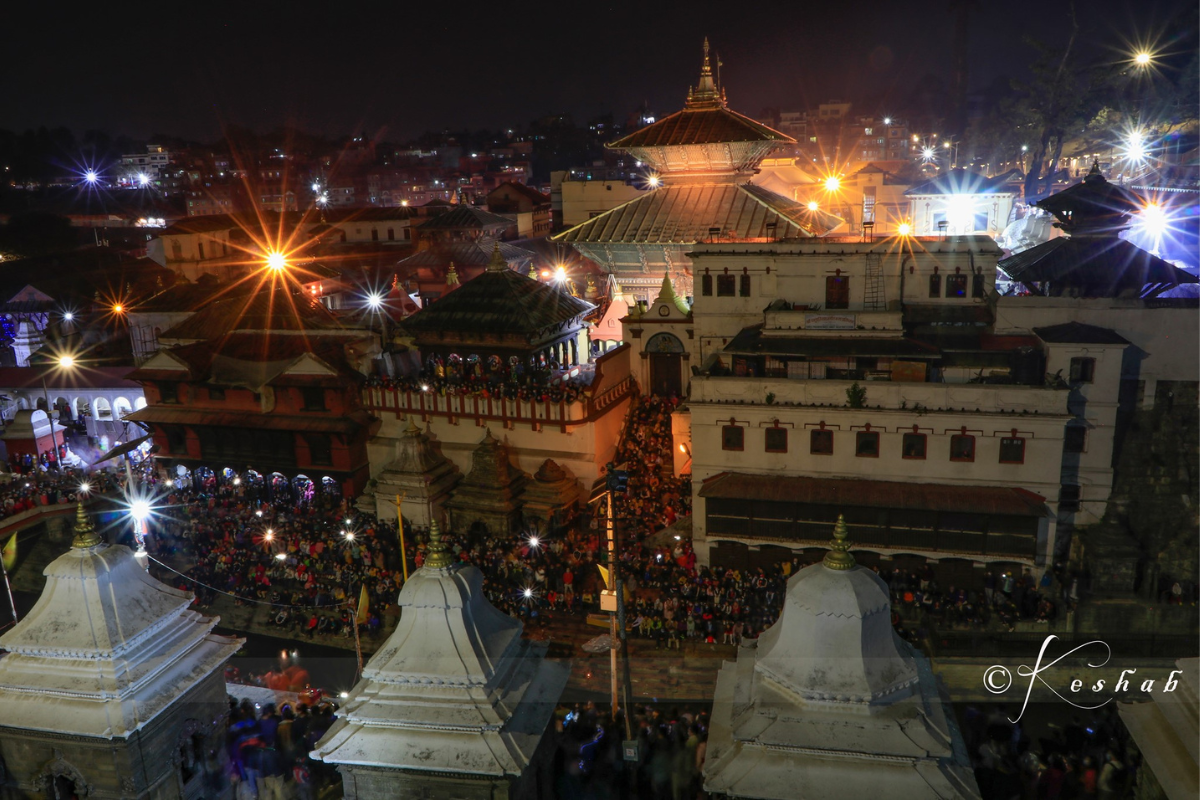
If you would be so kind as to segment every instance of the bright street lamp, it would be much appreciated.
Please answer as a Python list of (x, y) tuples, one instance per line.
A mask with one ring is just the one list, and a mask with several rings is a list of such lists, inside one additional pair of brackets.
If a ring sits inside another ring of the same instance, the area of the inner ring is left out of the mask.
[(1152, 60), (1152, 55), (1148, 52), (1143, 51), (1136, 54), (1134, 58), (1134, 62), (1137, 66), (1142, 67), (1148, 66)]
[(272, 251), (267, 254), (266, 261), (266, 266), (271, 270), (277, 272), (284, 270), (287, 266), (287, 261), (286, 257), (283, 253), (276, 251)]

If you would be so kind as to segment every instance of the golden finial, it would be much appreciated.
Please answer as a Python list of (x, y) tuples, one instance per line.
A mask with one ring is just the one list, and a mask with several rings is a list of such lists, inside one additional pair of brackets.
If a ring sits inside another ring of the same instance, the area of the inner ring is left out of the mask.
[(450, 262), (446, 277), (446, 285), (451, 286), (460, 285), (460, 280), (454, 262)]
[(500, 250), (500, 244), (498, 240), (494, 244), (490, 260), (487, 266), (488, 272), (502, 272), (508, 269), (508, 265)]
[(408, 424), (404, 432), (410, 435), (422, 432), (416, 423), (414, 416), (410, 414), (408, 420)]
[(440, 531), (437, 521), (432, 519), (429, 534), (429, 543), (424, 566), (433, 569), (446, 569), (452, 565), (452, 558), (448, 548), (442, 540)]
[(848, 540), (848, 531), (843, 515), (839, 514), (833, 533), (833, 539), (830, 543), (830, 549), (826, 554), (822, 564), (827, 568), (835, 570), (848, 570), (855, 567), (856, 563), (850, 552), (850, 544)]
[(96, 531), (94, 525), (85, 510), (82, 499), (77, 502), (76, 517), (72, 547), (78, 549), (87, 549), (103, 543), (103, 539)]

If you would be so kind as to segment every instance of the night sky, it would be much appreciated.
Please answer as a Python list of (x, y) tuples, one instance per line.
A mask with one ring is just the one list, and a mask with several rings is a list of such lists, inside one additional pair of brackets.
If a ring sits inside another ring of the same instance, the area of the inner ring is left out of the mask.
[[(733, 108), (755, 115), (766, 106), (800, 109), (837, 96), (859, 100), (861, 110), (885, 114), (905, 101), (922, 75), (949, 76), (951, 20), (949, 0), (921, 3), (710, 2), (636, 3), (357, 3), (200, 0), (185, 4), (13, 4), (4, 11), (5, 78), (0, 84), (0, 129), (66, 125), (79, 133), (91, 127), (142, 138), (159, 132), (206, 140), (216, 139), (224, 121), (266, 130), (287, 124), (331, 136), (364, 130), (374, 137), (402, 140), (428, 130), (519, 126), (540, 115), (567, 112), (579, 122), (610, 109), (621, 120), (644, 99), (658, 115), (678, 109), (698, 69), (705, 34), (723, 60), (722, 76)], [(1066, 38), (1067, 2), (1013, 0), (1002, 4), (981, 2), (971, 27), (971, 88), (1021, 72), (1031, 53), (1020, 41), (1026, 32), (1052, 41)], [(1085, 41), (1115, 45), (1167, 39), (1167, 22), (1193, 0), (1091, 0), (1077, 3)]]

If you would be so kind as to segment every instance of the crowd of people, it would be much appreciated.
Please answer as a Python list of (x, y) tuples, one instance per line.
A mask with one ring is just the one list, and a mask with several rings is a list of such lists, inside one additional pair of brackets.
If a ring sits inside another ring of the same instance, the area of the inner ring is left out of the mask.
[(507, 364), (494, 355), (485, 360), (471, 355), (465, 360), (452, 356), (445, 362), (439, 357), (430, 358), (418, 373), (393, 377), (374, 375), (369, 378), (367, 385), (414, 393), (430, 392), (442, 396), (468, 396), (542, 402), (573, 402), (583, 397), (588, 385), (586, 380), (579, 378), (568, 378), (559, 371), (563, 368), (552, 359), (540, 361), (536, 366), (524, 364), (513, 357)]
[(235, 797), (262, 800), (315, 800), (317, 787), (339, 781), (334, 768), (322, 762), (310, 759), (308, 755), (334, 722), (336, 709), (330, 704), (324, 703), (312, 708), (307, 704), (285, 705), (278, 709), (270, 702), (259, 709), (247, 699), (236, 704), (231, 700), (226, 740), (230, 766), (229, 772), (236, 787)]
[(674, 707), (666, 709), (651, 705), (633, 705), (629, 730), (640, 754), (636, 764), (624, 760), (623, 742), (628, 740), (623, 713), (614, 719), (608, 709), (587, 703), (559, 707), (556, 716), (556, 729), (560, 734), (553, 767), (555, 797), (587, 800), (607, 800), (620, 797), (640, 797), (667, 800), (691, 800), (699, 795), (707, 750), (708, 716), (706, 711)]
[(107, 472), (98, 472), (87, 475), (73, 470), (37, 472), (14, 478), (5, 484), (0, 484), (0, 519), (35, 508), (76, 502), (82, 486), (87, 484), (91, 494), (107, 494), (117, 489), (120, 484), (118, 478)]
[(962, 734), (976, 768), (975, 774), (983, 800), (1083, 800), (1087, 798), (1113, 800), (1130, 796), (1136, 781), (1141, 759), (1114, 707), (1110, 705), (1085, 720), (1077, 716), (1064, 726), (1049, 726), (1050, 735), (1033, 741), (1022, 725), (1009, 722), (1017, 716), (1003, 705), (987, 710), (969, 706), (965, 711)]
[[(155, 517), (154, 532), (147, 544), (152, 555), (192, 562), (184, 575), (162, 574), (163, 578), (196, 594), (199, 605), (210, 605), (220, 592), (232, 596), (237, 604), (258, 603), (271, 605), (271, 622), (284, 636), (313, 638), (318, 633), (352, 637), (356, 620), (365, 631), (380, 630), (384, 611), (394, 604), (400, 588), (400, 554), (394, 525), (389, 531), (371, 516), (347, 511), (340, 499), (321, 493), (303, 496), (299, 502), (284, 495), (272, 501), (247, 496), (255, 493), (253, 487), (225, 483), (192, 488), (164, 487), (163, 512)], [(367, 602), (365, 608), (357, 608), (365, 587)]]
[(986, 629), (995, 621), (1003, 629), (1011, 632), (1018, 621), (1027, 620), (1050, 625), (1059, 619), (1061, 610), (1074, 608), (1079, 599), (1080, 577), (1077, 573), (1066, 573), (1060, 568), (1047, 570), (1039, 580), (1027, 571), (1006, 570), (1002, 572), (991, 570), (984, 573), (981, 590), (939, 585), (932, 568), (927, 566), (919, 572), (906, 572), (900, 569), (878, 571), (891, 590), (893, 608), (904, 616), (916, 616), (934, 624), (948, 628)]

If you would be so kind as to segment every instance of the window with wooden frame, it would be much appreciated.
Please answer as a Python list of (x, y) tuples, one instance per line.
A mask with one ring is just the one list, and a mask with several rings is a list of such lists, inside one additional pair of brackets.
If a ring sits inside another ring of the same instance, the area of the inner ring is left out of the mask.
[(1085, 425), (1075, 424), (1066, 426), (1064, 434), (1064, 453), (1071, 454), (1079, 454), (1086, 451), (1087, 433), (1087, 429)]
[(332, 465), (332, 446), (331, 437), (327, 434), (308, 434), (306, 437), (309, 447), (310, 463), (314, 465)]
[(709, 274), (705, 274), (701, 276), (701, 292), (702, 296), (712, 296), (713, 288), (712, 276)]
[(810, 430), (810, 453), (818, 455), (832, 455), (834, 451), (834, 434), (833, 430), (819, 429)]
[(788, 450), (788, 429), (781, 427), (771, 427), (765, 429), (765, 451), (771, 453), (786, 453)]
[(828, 309), (849, 309), (850, 286), (848, 276), (827, 276), (826, 281), (825, 306)]
[(880, 452), (880, 433), (872, 431), (859, 431), (856, 435), (856, 457), (862, 457), (875, 458), (879, 456)]
[(1070, 362), (1069, 379), (1071, 383), (1091, 383), (1094, 381), (1095, 359), (1088, 357), (1073, 357)]
[(739, 297), (751, 297), (751, 279), (749, 274), (743, 274), (739, 276)]
[(926, 459), (927, 447), (927, 438), (926, 434), (916, 433), (904, 433), (902, 443), (902, 458), (922, 460)]
[(956, 274), (947, 276), (946, 287), (946, 298), (965, 298), (967, 291), (967, 275)]
[(929, 276), (929, 298), (940, 298), (941, 294), (942, 276), (936, 273)]
[(722, 428), (722, 450), (742, 451), (744, 448), (744, 436), (745, 430), (743, 427), (735, 425), (727, 425)]
[(730, 297), (735, 296), (736, 281), (734, 275), (717, 275), (717, 295), (723, 297)]
[(1025, 459), (1025, 439), (1021, 437), (1003, 437), (1000, 443), (999, 462), (1005, 464), (1023, 464)]
[(973, 462), (975, 457), (975, 437), (971, 435), (963, 434), (952, 435), (950, 442), (950, 460), (957, 462)]

